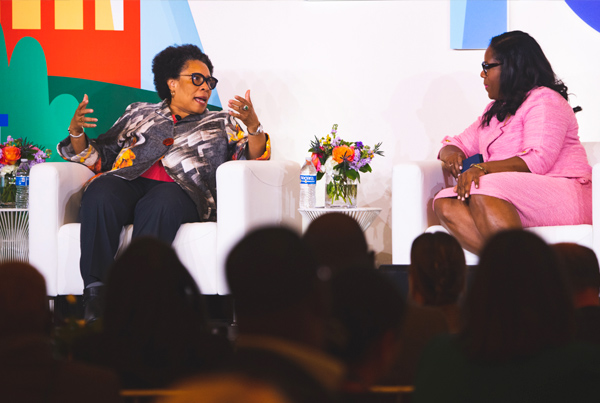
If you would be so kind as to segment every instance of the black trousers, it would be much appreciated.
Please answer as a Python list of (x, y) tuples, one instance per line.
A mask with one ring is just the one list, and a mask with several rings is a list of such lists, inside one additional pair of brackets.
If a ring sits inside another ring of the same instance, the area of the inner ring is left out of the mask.
[(97, 281), (106, 282), (107, 272), (118, 250), (120, 234), (124, 225), (133, 224), (132, 238), (143, 236), (153, 236), (169, 244), (172, 243), (181, 224), (200, 221), (196, 206), (192, 200), (177, 183), (157, 181), (141, 177), (130, 181), (110, 175), (103, 175), (92, 182), (83, 194), (80, 211), (81, 232), (80, 236), (81, 248), (80, 270), (85, 286)]

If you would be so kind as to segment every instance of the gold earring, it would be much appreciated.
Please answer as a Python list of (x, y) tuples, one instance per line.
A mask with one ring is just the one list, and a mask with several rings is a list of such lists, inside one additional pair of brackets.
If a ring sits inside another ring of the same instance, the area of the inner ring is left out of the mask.
[(175, 92), (173, 91), (171, 91), (171, 97), (173, 98), (175, 96)]

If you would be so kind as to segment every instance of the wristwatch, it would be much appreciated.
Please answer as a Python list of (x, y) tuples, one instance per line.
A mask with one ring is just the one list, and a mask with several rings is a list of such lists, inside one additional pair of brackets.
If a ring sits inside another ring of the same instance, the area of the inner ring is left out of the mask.
[(264, 130), (262, 124), (259, 123), (259, 125), (256, 132), (252, 133), (253, 132), (248, 131), (248, 134), (254, 136), (265, 133), (264, 132)]

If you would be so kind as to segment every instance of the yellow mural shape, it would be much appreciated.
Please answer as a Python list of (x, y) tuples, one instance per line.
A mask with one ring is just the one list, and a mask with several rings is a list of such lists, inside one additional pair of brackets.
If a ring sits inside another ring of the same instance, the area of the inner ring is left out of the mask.
[(83, 0), (55, 0), (55, 29), (68, 30), (83, 30)]
[(95, 0), (95, 30), (114, 30), (113, 19), (112, 15), (111, 2), (110, 0)]
[(41, 29), (41, 0), (20, 0), (12, 2), (12, 19), (13, 29)]

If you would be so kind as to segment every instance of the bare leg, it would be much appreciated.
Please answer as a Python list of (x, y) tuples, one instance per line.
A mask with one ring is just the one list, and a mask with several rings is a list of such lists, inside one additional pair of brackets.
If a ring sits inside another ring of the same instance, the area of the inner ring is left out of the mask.
[(435, 211), (441, 223), (459, 242), (463, 248), (473, 253), (477, 254), (480, 250), (484, 242), (484, 238), (480, 232), (473, 217), (468, 204), (455, 198), (442, 198), (436, 200), (434, 206)]
[(509, 202), (495, 197), (483, 195), (471, 195), (469, 205), (472, 217), (483, 238), (486, 242), (491, 236), (500, 231), (511, 229), (522, 229), (522, 224), (519, 215), (515, 207)]

